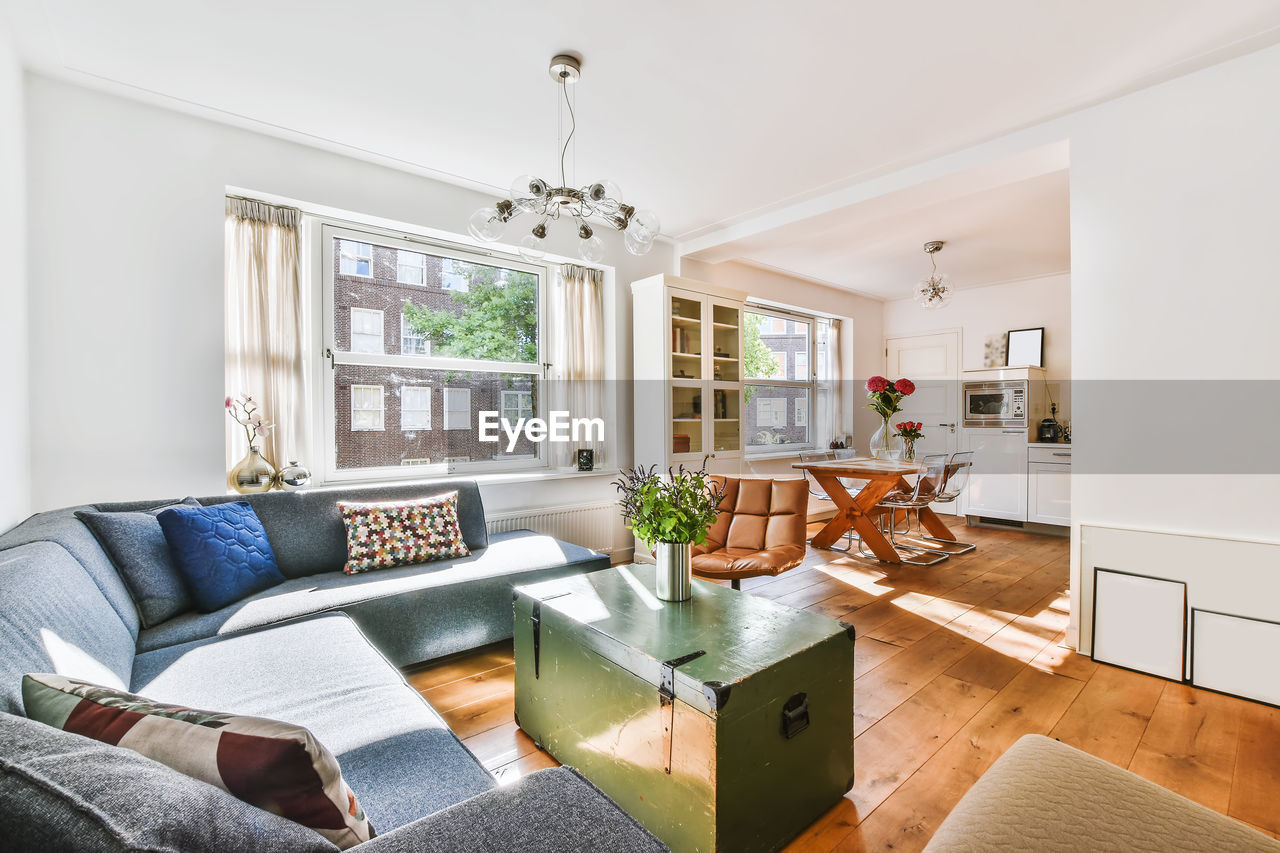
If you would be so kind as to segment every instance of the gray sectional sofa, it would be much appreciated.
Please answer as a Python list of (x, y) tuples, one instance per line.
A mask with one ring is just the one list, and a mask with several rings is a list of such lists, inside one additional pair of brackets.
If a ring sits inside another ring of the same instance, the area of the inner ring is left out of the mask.
[[(543, 770), (502, 789), (396, 668), (510, 637), (512, 586), (607, 567), (607, 556), (527, 531), (488, 536), (479, 491), (471, 480), (386, 487), (326, 489), (248, 496), (266, 530), (286, 582), (211, 614), (188, 613), (144, 629), (128, 590), (91, 533), (74, 515), (75, 510), (136, 511), (172, 501), (76, 507), (39, 514), (0, 537), (0, 839), (26, 849), (131, 849), (264, 849), (333, 849), (325, 839), (244, 804), (220, 803), (229, 824), (194, 832), (199, 808), (170, 804), (147, 819), (147, 804), (178, 796), (189, 783), (162, 767), (125, 751), (51, 729), (24, 718), (19, 682), (26, 672), (54, 672), (132, 691), (155, 701), (284, 720), (308, 727), (335, 755), (379, 835), (361, 850), (663, 850), (661, 844), (570, 768)], [(460, 523), (471, 557), (350, 576), (343, 574), (345, 535), (337, 500), (391, 500), (431, 495), (458, 490)], [(209, 785), (203, 798), (230, 797)], [(205, 505), (239, 498), (220, 496), (200, 499)], [(137, 790), (119, 792), (123, 777)]]

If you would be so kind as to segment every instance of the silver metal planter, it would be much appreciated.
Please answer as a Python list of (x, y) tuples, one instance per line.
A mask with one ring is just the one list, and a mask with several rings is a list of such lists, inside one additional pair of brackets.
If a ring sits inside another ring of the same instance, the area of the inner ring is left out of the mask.
[(688, 543), (678, 543), (658, 542), (656, 548), (656, 594), (658, 598), (665, 601), (676, 602), (688, 600), (692, 595), (692, 545)]

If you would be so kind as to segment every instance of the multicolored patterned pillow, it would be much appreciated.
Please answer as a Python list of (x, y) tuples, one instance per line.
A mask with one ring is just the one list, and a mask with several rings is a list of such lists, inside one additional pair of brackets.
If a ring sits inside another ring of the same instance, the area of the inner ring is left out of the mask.
[(313, 829), (343, 850), (370, 839), (374, 833), (358, 801), (344, 781), (336, 759), (306, 728), (261, 718), (213, 713), (158, 703), (124, 692), (53, 674), (27, 674), (22, 683), (23, 702), (28, 717), (60, 729), (134, 751), (186, 775), (215, 786), (248, 803)]
[(458, 491), (413, 501), (392, 503), (339, 503), (347, 534), (348, 558), (343, 570), (348, 575), (376, 569), (469, 555), (470, 551), (460, 530), (457, 508)]

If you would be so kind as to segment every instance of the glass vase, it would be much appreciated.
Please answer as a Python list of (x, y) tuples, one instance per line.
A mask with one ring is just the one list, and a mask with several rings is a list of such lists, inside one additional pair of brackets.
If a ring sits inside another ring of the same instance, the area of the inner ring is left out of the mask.
[(872, 436), (870, 444), (870, 454), (873, 458), (887, 460), (901, 460), (903, 453), (903, 446), (902, 439), (895, 434), (889, 423), (889, 418), (884, 418), (882, 425)]
[(914, 462), (916, 457), (915, 448), (915, 443), (916, 439), (903, 437), (903, 460), (909, 462)]
[(271, 489), (275, 481), (276, 469), (261, 453), (260, 448), (256, 445), (251, 445), (246, 456), (230, 470), (227, 481), (230, 488), (241, 494), (264, 493)]

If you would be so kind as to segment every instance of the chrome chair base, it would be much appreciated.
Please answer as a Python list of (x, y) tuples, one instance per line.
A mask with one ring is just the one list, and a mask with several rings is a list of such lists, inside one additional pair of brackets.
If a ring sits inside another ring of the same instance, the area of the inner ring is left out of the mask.
[(969, 553), (977, 549), (977, 545), (973, 543), (965, 543), (954, 540), (945, 540), (922, 534), (921, 539), (940, 544), (954, 546), (948, 549), (937, 549), (929, 548), (928, 550), (938, 553), (946, 553), (950, 555), (959, 555)]

